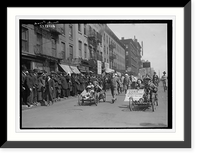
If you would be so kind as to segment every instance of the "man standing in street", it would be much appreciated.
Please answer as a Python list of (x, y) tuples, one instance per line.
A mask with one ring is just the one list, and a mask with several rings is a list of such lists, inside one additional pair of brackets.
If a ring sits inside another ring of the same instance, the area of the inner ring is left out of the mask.
[(123, 82), (125, 93), (126, 95), (128, 88), (129, 90), (130, 79), (128, 75), (129, 74), (125, 74), (125, 77)]
[(110, 81), (110, 86), (112, 98), (112, 103), (114, 103), (117, 99), (116, 95), (117, 93), (117, 81), (118, 77), (117, 79), (117, 74), (111, 74), (111, 77), (109, 83)]

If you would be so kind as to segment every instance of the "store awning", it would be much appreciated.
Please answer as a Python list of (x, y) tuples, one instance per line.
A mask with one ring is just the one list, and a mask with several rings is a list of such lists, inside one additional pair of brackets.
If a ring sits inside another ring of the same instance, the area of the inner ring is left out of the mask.
[(78, 68), (80, 72), (85, 73), (86, 71), (85, 67), (83, 66), (79, 66)]
[(71, 73), (69, 74), (73, 73), (73, 72), (68, 65), (60, 64), (59, 64), (63, 70), (67, 73)]
[(77, 67), (73, 66), (70, 66), (71, 69), (74, 73), (79, 74), (80, 74), (80, 72)]

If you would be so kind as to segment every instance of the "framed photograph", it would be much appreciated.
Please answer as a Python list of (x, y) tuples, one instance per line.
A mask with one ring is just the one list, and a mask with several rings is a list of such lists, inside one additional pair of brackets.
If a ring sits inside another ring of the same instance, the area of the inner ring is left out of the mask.
[(191, 1), (177, 6), (157, 6), (116, 7), (86, 7), (78, 8), (74, 7), (48, 8), (17, 8), (7, 7), (7, 104), (2, 112), (7, 113), (4, 118), (6, 122), (3, 128), (4, 132), (1, 144), (1, 148), (191, 148)]

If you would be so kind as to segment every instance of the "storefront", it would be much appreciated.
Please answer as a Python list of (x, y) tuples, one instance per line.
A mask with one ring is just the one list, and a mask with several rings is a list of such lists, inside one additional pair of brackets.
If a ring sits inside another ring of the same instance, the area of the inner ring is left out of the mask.
[(41, 56), (28, 54), (22, 54), (21, 56), (20, 65), (25, 65), (28, 70), (38, 69), (43, 70), (44, 70), (48, 73), (50, 73), (52, 71), (57, 71), (58, 69), (57, 63), (59, 62), (59, 59), (52, 57)]

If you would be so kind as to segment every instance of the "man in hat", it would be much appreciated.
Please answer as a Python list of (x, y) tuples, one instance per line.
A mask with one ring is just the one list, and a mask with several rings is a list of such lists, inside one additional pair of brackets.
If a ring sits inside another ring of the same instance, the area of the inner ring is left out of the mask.
[(21, 82), (21, 92), (22, 96), (21, 94), (22, 101), (22, 104), (27, 105), (29, 105), (27, 103), (27, 99), (30, 93), (27, 83), (27, 76), (28, 72), (26, 67), (24, 64), (22, 67), (22, 74), (20, 75), (22, 75), (21, 79), (22, 77)]
[(50, 104), (50, 100), (52, 103), (53, 104), (54, 103), (53, 96), (54, 83), (52, 77), (51, 79), (51, 75), (47, 75), (46, 83), (45, 87), (46, 91), (45, 90), (46, 94), (47, 102), (47, 106), (51, 105)]
[(33, 104), (36, 105), (37, 105), (38, 101), (37, 103), (37, 94), (38, 96), (37, 92), (38, 84), (38, 80), (37, 76), (38, 78), (37, 73), (38, 70), (36, 69), (34, 69), (32, 74), (33, 84)]
[(66, 98), (66, 93), (68, 86), (66, 79), (64, 75), (66, 73), (62, 73), (60, 76), (61, 83), (62, 89), (62, 97), (65, 98)]
[(152, 81), (150, 77), (148, 76), (143, 79), (144, 83), (144, 87), (145, 93), (147, 96), (149, 93), (150, 97), (150, 101), (152, 101), (152, 97), (154, 93), (155, 94), (157, 95), (158, 88), (157, 87)]
[(129, 90), (130, 79), (128, 75), (129, 74), (125, 74), (125, 76), (123, 80), (123, 84), (125, 92), (126, 95), (128, 88)]
[(164, 70), (163, 75), (161, 78), (161, 79), (163, 83), (164, 91), (166, 90), (167, 86), (166, 84), (167, 80), (166, 72)]
[(158, 85), (159, 79), (157, 74), (155, 73), (157, 72), (154, 72), (153, 78), (153, 82), (157, 87)]
[(110, 86), (112, 98), (112, 103), (114, 103), (117, 99), (116, 95), (117, 93), (117, 78), (118, 80), (117, 75), (113, 74), (111, 74), (111, 76), (108, 82), (110, 83)]
[(33, 75), (33, 70), (29, 70), (29, 72), (27, 74), (27, 84), (29, 91), (30, 91), (27, 99), (28, 99), (28, 107), (32, 107), (33, 105), (33, 91), (34, 83), (32, 75)]
[(44, 98), (43, 94), (45, 89), (45, 82), (43, 77), (43, 73), (44, 72), (40, 71), (38, 73), (38, 85), (37, 92), (38, 96), (37, 94), (38, 102), (42, 105), (44, 105)]

